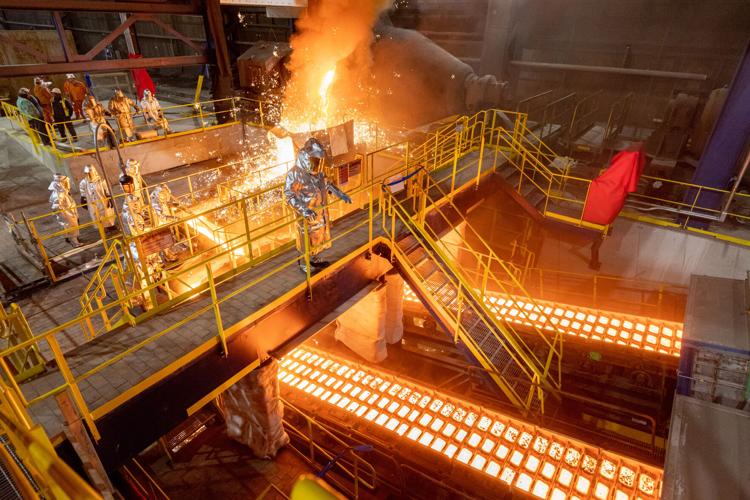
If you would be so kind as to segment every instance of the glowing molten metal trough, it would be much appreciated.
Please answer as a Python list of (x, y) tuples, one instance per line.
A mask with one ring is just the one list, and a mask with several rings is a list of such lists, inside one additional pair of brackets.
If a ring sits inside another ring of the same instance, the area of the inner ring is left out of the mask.
[(346, 422), (357, 421), (365, 426), (389, 432), (402, 443), (413, 443), (432, 453), (441, 460), (457, 462), (485, 474), (491, 479), (509, 484), (515, 489), (539, 498), (558, 500), (591, 498), (623, 500), (633, 498), (659, 498), (663, 471), (633, 460), (457, 399), (366, 366), (359, 366), (306, 346), (296, 349), (282, 359), (278, 377), (281, 383), (299, 395), (327, 403)]
[[(495, 314), (497, 319), (523, 326), (534, 326), (541, 330), (552, 330), (551, 324), (569, 335), (593, 341), (615, 344), (679, 357), (683, 332), (681, 323), (662, 320), (655, 320), (638, 316), (550, 302), (535, 299), (538, 311), (531, 302), (497, 293), (485, 292), (484, 301)], [(413, 302), (421, 302), (414, 292), (406, 285), (404, 291), (405, 300)]]

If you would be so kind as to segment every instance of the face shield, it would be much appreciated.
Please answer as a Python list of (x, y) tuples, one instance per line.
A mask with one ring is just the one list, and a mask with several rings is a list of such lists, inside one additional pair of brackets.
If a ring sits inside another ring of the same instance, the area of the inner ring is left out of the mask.
[(116, 98), (122, 98), (124, 97), (124, 93), (119, 89), (117, 89), (114, 94)]
[(306, 142), (301, 151), (307, 157), (309, 170), (314, 173), (319, 173), (323, 166), (326, 155), (326, 152), (322, 144), (316, 138), (309, 138)]

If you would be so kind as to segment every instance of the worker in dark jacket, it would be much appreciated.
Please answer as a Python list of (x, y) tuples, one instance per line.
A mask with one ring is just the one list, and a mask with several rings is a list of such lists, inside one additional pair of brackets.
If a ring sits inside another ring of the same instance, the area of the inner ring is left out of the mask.
[(52, 89), (52, 99), (51, 103), (55, 127), (61, 139), (65, 140), (66, 132), (74, 142), (78, 140), (76, 132), (72, 123), (73, 105), (70, 101), (62, 96), (62, 91), (58, 88)]
[(20, 112), (26, 119), (31, 129), (36, 132), (43, 144), (48, 145), (51, 143), (47, 133), (46, 125), (43, 119), (43, 111), (37, 99), (33, 96), (28, 88), (20, 88), (18, 92), (18, 97), (16, 105)]

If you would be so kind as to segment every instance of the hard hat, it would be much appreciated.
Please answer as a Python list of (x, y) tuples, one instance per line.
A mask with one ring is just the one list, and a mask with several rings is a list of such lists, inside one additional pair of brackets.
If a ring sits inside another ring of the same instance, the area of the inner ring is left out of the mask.
[(66, 73), (66, 78), (69, 79), (74, 79), (75, 77), (75, 75), (71, 73), (67, 74)]
[(58, 88), (53, 88), (51, 92), (53, 93), (60, 94), (61, 94), (61, 90)]

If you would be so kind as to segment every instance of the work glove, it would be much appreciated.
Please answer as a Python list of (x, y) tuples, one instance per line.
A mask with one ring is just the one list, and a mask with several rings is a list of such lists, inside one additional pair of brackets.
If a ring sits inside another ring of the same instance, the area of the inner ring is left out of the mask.
[(352, 203), (352, 201), (351, 197), (346, 194), (342, 192), (340, 197), (345, 203), (350, 204)]
[(317, 216), (316, 212), (312, 209), (306, 208), (302, 213), (303, 217), (305, 217), (309, 222), (313, 222), (316, 220)]

